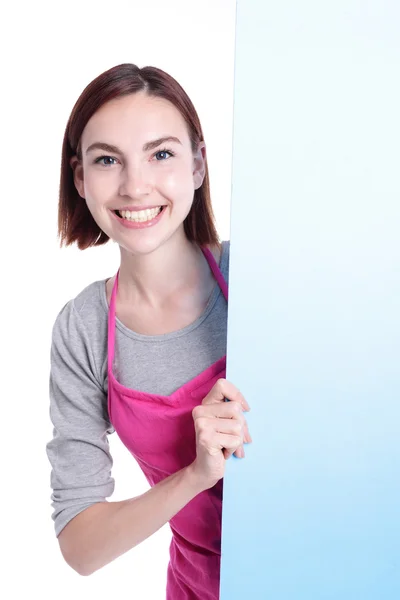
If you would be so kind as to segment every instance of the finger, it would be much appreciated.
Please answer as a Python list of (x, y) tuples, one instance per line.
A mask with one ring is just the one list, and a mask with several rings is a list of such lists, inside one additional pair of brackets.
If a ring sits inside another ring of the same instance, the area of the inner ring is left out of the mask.
[(214, 385), (210, 391), (203, 400), (201, 404), (205, 405), (217, 403), (223, 403), (227, 401), (225, 400), (239, 402), (242, 406), (244, 410), (249, 411), (250, 407), (247, 402), (242, 393), (230, 382), (225, 379), (220, 378)]
[(244, 422), (234, 419), (208, 419), (207, 425), (211, 428), (217, 433), (234, 435), (240, 437), (241, 443), (243, 442), (244, 434)]
[(245, 457), (245, 453), (243, 445), (241, 445), (234, 453), (234, 455), (238, 458), (243, 458)]
[(245, 452), (242, 444), (236, 450), (230, 449), (223, 449), (224, 457), (227, 459), (234, 454), (237, 458), (244, 458), (245, 456)]
[(214, 403), (206, 405), (198, 405), (193, 409), (192, 413), (195, 420), (200, 417), (227, 419), (235, 419), (244, 422), (245, 418), (243, 414), (242, 405), (235, 401), (230, 402), (225, 402), (220, 404)]
[(233, 454), (242, 444), (243, 439), (241, 435), (235, 435), (208, 430), (205, 428), (198, 433), (198, 445), (211, 456), (214, 456), (223, 450), (224, 455), (226, 458)]
[(212, 448), (218, 447), (220, 451), (222, 450), (225, 458), (228, 458), (242, 446), (242, 437), (240, 436), (222, 433), (216, 433), (210, 436), (211, 447), (210, 449), (212, 453)]
[(235, 419), (218, 419), (206, 417), (200, 417), (196, 419), (195, 424), (196, 435), (198, 440), (202, 439), (202, 445), (207, 445), (210, 439), (216, 441), (218, 434), (227, 434), (239, 438), (239, 444), (243, 444), (244, 434), (244, 423)]
[(249, 431), (247, 422), (245, 419), (244, 428), (244, 443), (252, 443), (252, 441), (253, 441)]
[(243, 430), (239, 425), (230, 420), (218, 420), (219, 428), (221, 430), (214, 432), (216, 433), (209, 438), (215, 440), (223, 451), (225, 459), (227, 459), (234, 454), (238, 458), (245, 458), (245, 453), (243, 445)]

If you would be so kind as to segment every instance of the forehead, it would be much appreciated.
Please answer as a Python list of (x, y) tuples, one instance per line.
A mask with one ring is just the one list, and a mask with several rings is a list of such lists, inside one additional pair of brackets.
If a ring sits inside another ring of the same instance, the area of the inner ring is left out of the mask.
[(179, 138), (183, 144), (188, 143), (189, 138), (185, 121), (177, 108), (170, 102), (162, 98), (148, 96), (143, 91), (109, 101), (100, 108), (89, 120), (82, 134), (82, 145), (87, 148), (91, 143), (99, 141), (120, 144), (125, 141), (130, 144), (135, 140), (138, 144), (169, 135), (173, 135)]

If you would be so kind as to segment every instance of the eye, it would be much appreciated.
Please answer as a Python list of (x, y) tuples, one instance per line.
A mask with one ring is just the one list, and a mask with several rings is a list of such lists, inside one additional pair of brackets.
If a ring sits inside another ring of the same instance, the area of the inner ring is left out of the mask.
[[(107, 160), (109, 159), (114, 161), (118, 160), (113, 157), (104, 155), (104, 156), (99, 157), (93, 161), (97, 164), (100, 164), (100, 161)], [(103, 166), (112, 166), (112, 163), (102, 163)]]
[[(174, 156), (174, 153), (169, 150), (165, 148), (159, 151), (154, 155), (157, 159), (157, 161), (162, 161), (167, 159), (168, 157), (164, 156), (168, 154), (171, 156)], [(156, 157), (161, 157), (160, 159)]]

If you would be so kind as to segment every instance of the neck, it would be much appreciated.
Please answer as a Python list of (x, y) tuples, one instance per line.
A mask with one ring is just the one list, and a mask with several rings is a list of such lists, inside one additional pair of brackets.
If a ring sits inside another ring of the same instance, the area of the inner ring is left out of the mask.
[(195, 244), (189, 241), (184, 234), (180, 236), (174, 236), (156, 250), (148, 254), (134, 255), (121, 248), (121, 262), (119, 276), (119, 295), (129, 301), (138, 302), (157, 308), (161, 307), (177, 294), (186, 291), (195, 294), (197, 290), (207, 288), (212, 277), (206, 260), (200, 248)]

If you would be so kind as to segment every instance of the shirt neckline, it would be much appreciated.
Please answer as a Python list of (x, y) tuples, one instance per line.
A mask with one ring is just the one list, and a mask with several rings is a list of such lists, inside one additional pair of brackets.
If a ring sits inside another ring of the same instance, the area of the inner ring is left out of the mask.
[[(127, 337), (143, 342), (156, 342), (154, 341), (165, 342), (186, 335), (201, 325), (211, 312), (222, 291), (217, 281), (216, 281), (212, 292), (205, 308), (203, 312), (195, 321), (181, 329), (164, 334), (154, 335), (147, 335), (138, 333), (124, 325), (116, 316), (115, 318), (116, 328)], [(108, 317), (109, 307), (107, 300), (106, 285), (108, 278), (100, 281), (99, 290), (102, 304)], [(227, 259), (227, 242), (223, 241), (221, 245), (221, 254), (219, 262), (219, 269), (224, 273)]]

